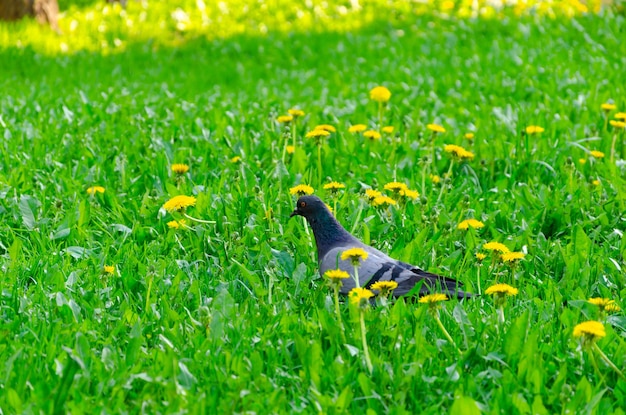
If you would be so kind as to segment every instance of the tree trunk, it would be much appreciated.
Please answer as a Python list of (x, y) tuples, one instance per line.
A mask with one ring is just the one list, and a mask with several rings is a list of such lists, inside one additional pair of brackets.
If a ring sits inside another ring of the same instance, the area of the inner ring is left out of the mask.
[(11, 21), (18, 20), (26, 16), (31, 16), (36, 18), (39, 23), (44, 24), (49, 24), (53, 29), (58, 31), (57, 17), (59, 10), (57, 0), (0, 0), (0, 20)]

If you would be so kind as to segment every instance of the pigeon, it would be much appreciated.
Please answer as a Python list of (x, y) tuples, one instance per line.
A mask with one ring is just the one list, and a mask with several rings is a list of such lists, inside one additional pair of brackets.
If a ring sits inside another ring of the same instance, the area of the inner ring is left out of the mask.
[(369, 288), (378, 281), (395, 281), (399, 286), (392, 292), (396, 298), (408, 294), (418, 284), (423, 282), (419, 290), (419, 296), (441, 291), (451, 297), (467, 298), (473, 295), (460, 290), (462, 283), (450, 278), (431, 273), (409, 264), (392, 258), (380, 251), (365, 244), (348, 232), (335, 218), (323, 201), (315, 195), (307, 195), (299, 197), (296, 208), (290, 216), (303, 216), (308, 222), (312, 229), (315, 239), (317, 248), (319, 271), (322, 277), (327, 270), (340, 269), (350, 274), (351, 278), (344, 279), (340, 292), (347, 295), (356, 285), (354, 277), (354, 267), (349, 259), (341, 261), (341, 254), (349, 248), (362, 248), (368, 255), (365, 261), (361, 260), (358, 268), (359, 286)]

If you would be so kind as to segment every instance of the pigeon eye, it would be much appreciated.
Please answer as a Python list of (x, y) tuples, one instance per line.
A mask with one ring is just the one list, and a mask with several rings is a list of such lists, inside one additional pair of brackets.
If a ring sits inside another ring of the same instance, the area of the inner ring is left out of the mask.
[(300, 207), (304, 208), (306, 206), (306, 202), (302, 201), (301, 203), (300, 201)]

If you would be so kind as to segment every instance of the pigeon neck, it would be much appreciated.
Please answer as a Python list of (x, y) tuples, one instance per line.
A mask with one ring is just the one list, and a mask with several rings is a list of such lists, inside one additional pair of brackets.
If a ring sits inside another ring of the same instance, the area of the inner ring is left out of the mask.
[(308, 218), (308, 221), (312, 229), (316, 242), (318, 253), (318, 259), (323, 257), (328, 251), (336, 246), (338, 242), (350, 242), (355, 240), (355, 238), (343, 228), (339, 222), (328, 212), (326, 211), (314, 217)]

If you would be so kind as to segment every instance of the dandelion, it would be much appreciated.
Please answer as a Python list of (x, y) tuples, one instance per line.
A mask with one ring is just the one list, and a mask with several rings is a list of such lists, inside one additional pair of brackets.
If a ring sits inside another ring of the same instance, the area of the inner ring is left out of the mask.
[(171, 165), (171, 168), (174, 173), (178, 175), (183, 175), (189, 171), (189, 167), (187, 164), (177, 163)]
[(384, 185), (384, 189), (387, 190), (391, 191), (394, 193), (398, 193), (403, 190), (407, 190), (408, 188), (409, 187), (405, 184), (400, 182), (390, 182)]
[(387, 88), (383, 86), (377, 86), (370, 91), (370, 99), (377, 102), (381, 103), (385, 103), (389, 101), (391, 97), (391, 93), (388, 88)]
[(167, 211), (171, 213), (178, 211), (182, 211), (188, 207), (196, 205), (196, 198), (192, 196), (179, 195), (175, 196), (166, 202), (162, 207)]
[(102, 195), (105, 191), (105, 188), (101, 186), (92, 186), (87, 189), (87, 193), (92, 196), (96, 194), (97, 193), (101, 193)]
[(282, 123), (286, 124), (292, 122), (294, 119), (295, 118), (291, 115), (280, 115), (282, 116), (278, 116), (276, 120), (278, 123)]
[(419, 198), (420, 195), (418, 191), (414, 190), (407, 189), (403, 189), (398, 192), (398, 194), (406, 199), (411, 199), (415, 200), (415, 199)]
[(444, 146), (444, 152), (451, 154), (455, 158), (462, 160), (466, 160), (464, 159), (470, 160), (474, 159), (475, 155), (472, 152), (468, 151), (462, 147), (457, 145), (448, 144)]
[(390, 134), (392, 134), (394, 130), (394, 126), (386, 126), (381, 129), (383, 133)]
[(291, 188), (290, 189), (289, 191), (291, 195), (297, 195), (298, 197), (306, 195), (309, 195), (314, 193), (314, 191), (313, 187), (304, 184), (300, 184), (295, 186)]
[(617, 129), (625, 129), (626, 127), (626, 122), (620, 121), (610, 120), (609, 123), (612, 126)]
[(529, 135), (539, 134), (545, 131), (545, 130), (543, 127), (531, 125), (531, 126), (526, 127), (525, 132)]
[(479, 262), (483, 261), (486, 257), (486, 255), (482, 253), (476, 253), (475, 256), (476, 258)]
[(445, 133), (446, 131), (444, 127), (440, 125), (436, 124), (427, 124), (427, 129), (428, 129), (434, 133)]
[(182, 219), (178, 221), (177, 220), (173, 220), (167, 223), (168, 228), (173, 229), (178, 229), (186, 227), (186, 221), (183, 219)]
[(446, 301), (449, 299), (447, 295), (439, 293), (435, 293), (424, 296), (419, 299), (419, 303), (426, 304), (429, 306), (428, 311), (435, 320), (444, 335), (447, 339), (454, 347), (460, 353), (462, 352), (457, 348), (456, 344), (450, 335), (441, 321), (439, 316), (440, 302)]
[(581, 339), (581, 345), (584, 349), (589, 350), (593, 366), (600, 376), (601, 374), (593, 356), (592, 351), (597, 352), (607, 365), (613, 369), (621, 378), (626, 379), (624, 375), (620, 370), (597, 345), (596, 341), (607, 336), (603, 323), (596, 321), (586, 321), (575, 326), (573, 332), (573, 336)]
[(501, 257), (502, 261), (510, 263), (516, 262), (515, 261), (523, 259), (525, 256), (525, 254), (521, 252), (505, 252), (507, 253), (502, 253)]
[(109, 275), (113, 275), (115, 272), (115, 266), (113, 265), (104, 265), (103, 268), (103, 273)]
[(483, 249), (493, 251), (497, 251), (503, 254), (506, 253), (510, 252), (510, 251), (504, 244), (496, 242), (488, 242), (490, 243), (486, 243), (483, 245)]
[(626, 112), (619, 112), (614, 115), (614, 119), (626, 121)]
[(436, 175), (430, 174), (429, 177), (433, 184), (439, 184), (441, 180), (440, 176), (438, 175)]
[(592, 150), (591, 152), (590, 150), (590, 155), (597, 159), (599, 159), (604, 158), (605, 154), (603, 152), (596, 150)]
[(286, 148), (286, 152), (289, 154), (293, 154), (295, 151), (295, 146), (291, 145), (287, 145)]
[(372, 203), (375, 199), (383, 195), (382, 194), (380, 191), (379, 191), (372, 189), (366, 189), (365, 192), (365, 194), (368, 200), (368, 202)]
[(398, 283), (394, 281), (379, 281), (373, 284), (369, 287), (373, 290), (379, 291), (379, 295), (386, 298), (387, 297), (398, 287)]
[(289, 109), (288, 112), (288, 114), (295, 118), (301, 117), (305, 115), (304, 111), (303, 111), (299, 109)]
[(313, 129), (316, 130), (322, 130), (332, 133), (336, 132), (336, 128), (334, 126), (326, 124), (320, 124), (322, 125), (318, 125)]
[(374, 293), (367, 289), (358, 287), (351, 290), (348, 295), (350, 299), (350, 302), (358, 307), (360, 327), (365, 363), (370, 373), (373, 371), (373, 367), (369, 353), (366, 334), (366, 328), (364, 318), (364, 313), (369, 304), (369, 299), (373, 297)]
[(601, 109), (606, 112), (609, 112), (616, 109), (616, 105), (612, 103), (607, 103), (609, 102), (601, 104)]
[(585, 158), (581, 158), (578, 160), (581, 165), (582, 165), (586, 164), (587, 160)]
[(329, 284), (333, 290), (335, 311), (336, 316), (341, 332), (343, 343), (347, 343), (346, 339), (339, 306), (339, 290), (342, 284), (343, 284), (343, 280), (349, 278), (349, 274), (341, 269), (336, 269), (334, 270), (329, 270), (324, 273), (324, 277), (329, 281)]
[(464, 136), (464, 138), (468, 140), (468, 141), (472, 141), (474, 139), (475, 135), (474, 133), (466, 133)]
[(318, 140), (319, 143), (319, 139), (330, 136), (330, 132), (327, 131), (322, 129), (314, 129), (306, 134), (305, 137), (308, 138), (313, 138)]
[(599, 181), (601, 180), (595, 179), (592, 181), (592, 185), (595, 187), (600, 186), (601, 182)]
[(600, 313), (607, 312), (618, 312), (622, 309), (618, 306), (613, 299), (594, 297), (596, 298), (589, 298), (588, 302), (592, 304), (597, 306), (600, 312)]
[(396, 205), (397, 203), (395, 200), (387, 196), (379, 196), (375, 198), (374, 198), (372, 202), (372, 205), (376, 207), (377, 207), (385, 205), (391, 206), (389, 205)]
[(341, 257), (341, 261), (350, 260), (353, 266), (358, 266), (361, 260), (365, 261), (368, 257), (368, 253), (364, 249), (360, 248), (351, 248), (342, 252)]
[(474, 219), (466, 219), (461, 222), (457, 225), (457, 229), (462, 230), (468, 230), (469, 228), (478, 229), (482, 228), (484, 227), (484, 223), (478, 220)]
[(351, 133), (359, 133), (365, 131), (367, 128), (368, 127), (364, 124), (357, 124), (349, 127), (348, 132)]
[(235, 156), (231, 158), (230, 161), (232, 164), (236, 164), (241, 162), (242, 160), (243, 159), (239, 156)]
[(505, 319), (504, 312), (504, 306), (506, 302), (506, 296), (514, 296), (518, 294), (518, 289), (502, 283), (493, 285), (486, 290), (485, 294), (493, 296), (497, 309), (498, 320), (500, 324), (504, 323)]
[(323, 188), (324, 190), (328, 190), (332, 192), (336, 192), (341, 189), (344, 189), (346, 186), (344, 184), (337, 182), (334, 181), (324, 185)]
[(363, 135), (364, 137), (370, 139), (372, 142), (381, 138), (381, 134), (378, 132), (374, 130), (369, 130), (363, 133)]

